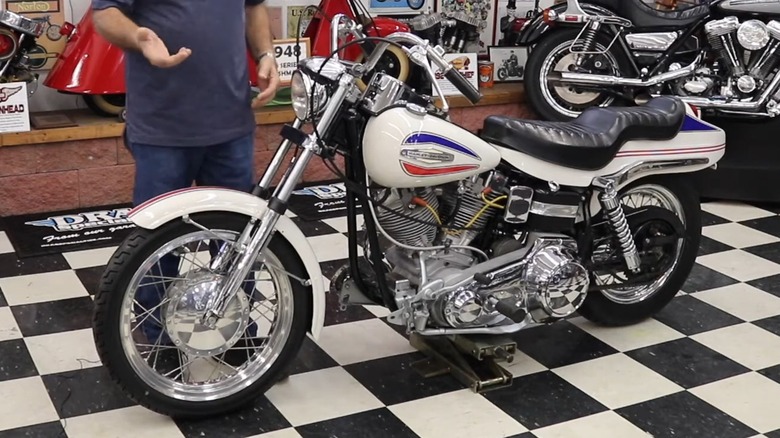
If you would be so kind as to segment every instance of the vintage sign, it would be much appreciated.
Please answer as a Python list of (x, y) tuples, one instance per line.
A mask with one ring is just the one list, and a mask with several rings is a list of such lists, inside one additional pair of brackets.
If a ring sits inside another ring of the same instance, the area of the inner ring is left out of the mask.
[[(469, 81), (475, 88), (478, 88), (478, 55), (475, 53), (449, 53), (444, 55), (445, 59), (453, 63), (454, 67), (460, 71)], [(444, 76), (438, 68), (434, 67), (437, 81), (445, 96), (461, 95), (461, 92), (448, 80)], [(434, 89), (432, 94), (437, 95), (436, 90)]]
[(0, 83), (0, 133), (25, 132), (30, 130), (30, 117), (27, 87), (25, 82)]
[(65, 15), (62, 6), (62, 0), (4, 0), (5, 8), (12, 12), (18, 13), (29, 18), (41, 18), (49, 16), (49, 23), (45, 31), (37, 40), (36, 46), (29, 50), (30, 64), (34, 70), (47, 70), (51, 68), (64, 48), (67, 41), (60, 33), (61, 26), (65, 21)]
[(274, 50), (280, 76), (281, 85), (286, 86), (290, 84), (293, 73), (297, 69), (298, 61), (310, 57), (310, 40), (307, 38), (302, 38), (299, 40), (293, 39), (274, 40)]

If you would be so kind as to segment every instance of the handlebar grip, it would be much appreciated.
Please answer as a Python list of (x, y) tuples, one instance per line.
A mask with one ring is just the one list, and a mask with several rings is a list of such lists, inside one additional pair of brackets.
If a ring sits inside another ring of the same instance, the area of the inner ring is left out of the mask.
[(456, 68), (452, 68), (445, 74), (445, 78), (449, 80), (472, 104), (476, 104), (481, 100), (482, 96), (478, 89), (476, 89)]

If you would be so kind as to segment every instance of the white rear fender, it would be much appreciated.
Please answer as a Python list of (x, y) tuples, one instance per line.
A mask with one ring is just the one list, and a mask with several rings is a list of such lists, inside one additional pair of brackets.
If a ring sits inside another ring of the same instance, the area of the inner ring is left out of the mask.
[[(128, 214), (128, 218), (132, 223), (141, 228), (153, 230), (173, 220), (177, 220), (185, 215), (206, 212), (232, 212), (260, 219), (267, 209), (267, 201), (247, 193), (229, 189), (209, 187), (195, 187), (167, 193), (144, 203), (135, 208)], [(313, 250), (306, 237), (289, 217), (281, 215), (274, 229), (285, 238), (293, 247), (302, 261), (311, 281), (313, 313), (310, 330), (311, 336), (317, 339), (324, 324), (325, 306), (325, 292), (322, 274), (319, 263)]]

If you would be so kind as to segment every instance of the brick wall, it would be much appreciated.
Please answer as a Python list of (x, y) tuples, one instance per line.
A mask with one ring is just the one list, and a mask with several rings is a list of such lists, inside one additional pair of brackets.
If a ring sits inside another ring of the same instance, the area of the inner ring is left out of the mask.
[[(130, 202), (134, 177), (133, 159), (125, 147), (121, 138), (100, 139), (41, 144), (0, 147), (0, 217), (29, 213), (46, 212)], [(479, 129), (484, 118), (492, 114), (501, 114), (519, 117), (530, 117), (525, 107), (519, 104), (507, 104), (465, 108), (455, 108), (451, 110), (452, 120), (472, 131)], [(255, 164), (259, 178), (280, 142), (279, 131), (282, 125), (260, 125), (257, 130), (255, 146)], [(304, 177), (304, 181), (318, 181), (333, 178), (333, 174), (318, 159), (312, 161)]]

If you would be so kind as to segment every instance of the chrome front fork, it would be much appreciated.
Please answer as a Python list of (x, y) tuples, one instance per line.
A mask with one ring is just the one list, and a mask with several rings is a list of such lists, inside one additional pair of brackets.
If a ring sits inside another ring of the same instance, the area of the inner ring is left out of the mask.
[(628, 269), (633, 272), (637, 272), (640, 268), (641, 262), (634, 240), (631, 230), (629, 226), (623, 209), (619, 199), (619, 193), (615, 188), (614, 181), (604, 178), (600, 178), (595, 181), (595, 184), (601, 191), (599, 198), (602, 208), (609, 223), (617, 237)]
[[(287, 204), (296, 186), (302, 178), (310, 160), (320, 152), (320, 145), (316, 136), (312, 134), (307, 136), (301, 147), (303, 151), (287, 170), (269, 200), (268, 207), (260, 218), (251, 218), (238, 240), (232, 247), (226, 244), (212, 263), (212, 269), (218, 269), (224, 265), (230, 255), (235, 255), (235, 261), (229, 264), (230, 268), (218, 293), (207, 303), (201, 322), (208, 327), (214, 328), (219, 318), (223, 316), (228, 305), (240, 289), (244, 280), (249, 274), (259, 255), (267, 248), (279, 219), (286, 211)], [(354, 85), (354, 79), (343, 77), (337, 90), (333, 95), (317, 126), (317, 132), (327, 132), (347, 94)], [(255, 194), (267, 192), (273, 179), (280, 168), (292, 144), (290, 140), (285, 139), (276, 152), (270, 164), (258, 185)], [(296, 119), (292, 126), (297, 129), (303, 125), (303, 121)]]

